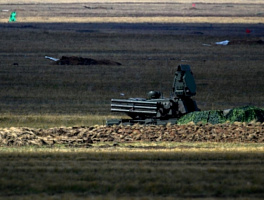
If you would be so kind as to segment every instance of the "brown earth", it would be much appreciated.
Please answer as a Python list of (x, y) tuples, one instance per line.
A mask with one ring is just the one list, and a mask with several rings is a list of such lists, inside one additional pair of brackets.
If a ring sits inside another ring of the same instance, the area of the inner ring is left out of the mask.
[(264, 142), (264, 123), (246, 123), (236, 122), (232, 124), (227, 123), (214, 125), (208, 124), (205, 125), (201, 124), (176, 125), (158, 126), (144, 126), (140, 125), (126, 126), (114, 126), (110, 127), (104, 126), (76, 127), (65, 128), (67, 127), (44, 129), (22, 128), (4, 128), (0, 129), (0, 146), (25, 146), (29, 145), (44, 146), (53, 146), (57, 144), (61, 144), (69, 146), (89, 147), (98, 142), (112, 142), (116, 145), (123, 142), (158, 142), (162, 141), (185, 142), (244, 142), (257, 143)]

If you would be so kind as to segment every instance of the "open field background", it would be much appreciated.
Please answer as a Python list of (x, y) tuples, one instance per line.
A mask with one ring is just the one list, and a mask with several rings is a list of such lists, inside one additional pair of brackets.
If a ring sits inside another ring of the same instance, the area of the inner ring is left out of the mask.
[[(94, 122), (96, 114), (96, 123), (110, 114), (110, 98), (120, 98), (120, 93), (125, 93), (124, 98), (135, 97), (145, 97), (148, 90), (159, 90), (169, 97), (175, 69), (179, 63), (191, 65), (197, 84), (197, 103), (202, 110), (227, 108), (248, 105), (263, 107), (264, 98), (263, 67), (264, 53), (262, 41), (264, 32), (263, 17), (264, 2), (259, 0), (220, 0), (216, 3), (206, 0), (200, 0), (193, 9), (191, 0), (144, 1), (110, 0), (101, 2), (90, 0), (79, 0), (77, 4), (72, 0), (51, 1), (29, 0), (0, 1), (0, 125), (4, 127), (25, 125), (39, 128), (65, 125), (69, 126), (78, 125), (80, 129), (88, 132), (77, 131), (76, 127), (51, 129), (51, 138), (46, 134), (41, 139), (35, 129), (25, 128), (1, 128), (1, 139), (10, 143), (28, 141), (33, 138), (45, 143), (45, 147), (13, 147), (3, 144), (0, 149), (0, 199), (83, 199), (89, 197), (96, 199), (132, 199), (219, 198), (225, 199), (232, 198), (250, 199), (263, 197), (263, 124), (220, 125), (216, 128), (205, 125), (194, 129), (197, 133), (193, 138), (201, 138), (205, 135), (213, 139), (221, 137), (228, 139), (243, 134), (244, 141), (260, 143), (186, 143), (158, 142), (159, 137), (150, 138), (150, 142), (126, 143), (112, 142), (105, 131), (88, 134), (95, 127), (80, 127)], [(59, 58), (63, 55), (89, 57), (96, 59), (108, 59), (122, 63), (122, 66), (58, 66), (43, 57), (48, 56)], [(150, 131), (149, 137), (153, 133), (169, 139), (181, 135), (184, 139), (194, 132), (189, 130), (191, 126), (185, 126), (186, 130), (180, 127), (177, 133), (167, 134), (165, 126), (161, 132)], [(77, 142), (87, 137), (87, 148), (71, 148), (58, 141), (65, 141), (65, 130), (70, 130), (69, 136)], [(17, 11), (17, 23), (8, 23), (10, 12)], [(216, 46), (215, 42), (228, 39), (233, 43), (227, 46)], [(123, 140), (129, 140), (131, 132), (120, 129), (124, 136)], [(224, 130), (228, 125), (232, 130), (227, 137)], [(56, 140), (57, 143), (51, 149), (49, 143)], [(112, 132), (118, 142), (118, 134)], [(48, 130), (37, 129), (42, 133)], [(95, 142), (91, 144), (90, 135)], [(247, 28), (252, 33), (246, 33)]]
[[(248, 38), (241, 36), (230, 36), (226, 37), (193, 35), (170, 35), (142, 34), (137, 35), (133, 34), (85, 33), (78, 33), (70, 31), (52, 31), (28, 29), (11, 29), (1, 31), (1, 44), (0, 60), (1, 69), (0, 108), (2, 113), (25, 113), (88, 114), (109, 114), (110, 98), (119, 98), (121, 93), (125, 93), (125, 98), (134, 97), (145, 97), (148, 90), (159, 90), (164, 92), (164, 96), (169, 96), (174, 75), (177, 65), (182, 63), (191, 65), (197, 84), (197, 93), (196, 98), (198, 105), (201, 109), (216, 109), (229, 108), (235, 106), (250, 105), (263, 106), (263, 75), (264, 71), (263, 64), (263, 45), (253, 44), (238, 44), (227, 46), (203, 46), (204, 43), (211, 44), (225, 39), (236, 40), (259, 39), (258, 37)], [(44, 59), (45, 54), (58, 58), (64, 55), (68, 55), (108, 59), (120, 62), (122, 66), (55, 66), (51, 61)]]
[[(178, 64), (182, 63), (191, 65), (197, 84), (197, 94), (196, 98), (198, 105), (202, 110), (211, 109), (224, 109), (237, 106), (252, 105), (263, 107), (264, 90), (262, 77), (264, 73), (263, 63), (264, 55), (263, 45), (249, 41), (263, 41), (263, 2), (253, 1), (243, 1), (210, 3), (203, 1), (193, 9), (190, 2), (176, 1), (168, 1), (164, 2), (148, 1), (141, 2), (135, 1), (129, 3), (112, 1), (108, 1), (100, 3), (93, 1), (75, 3), (45, 2), (45, 4), (36, 1), (20, 2), (20, 4), (1, 2), (1, 9), (17, 10), (17, 23), (4, 23), (9, 16), (9, 12), (0, 12), (1, 25), (0, 54), (0, 112), (7, 116), (23, 114), (35, 116), (37, 114), (55, 115), (59, 116), (68, 114), (87, 115), (109, 115), (110, 98), (119, 98), (121, 93), (125, 94), (124, 98), (135, 97), (145, 97), (148, 90), (161, 90), (166, 97), (170, 96), (171, 86), (175, 70)], [(108, 59), (120, 62), (122, 66), (55, 66), (51, 61), (44, 59), (45, 55), (59, 58), (63, 55), (89, 57), (97, 59)], [(233, 41), (233, 45), (223, 46), (217, 46), (213, 43), (227, 39)], [(86, 23), (92, 18), (99, 19), (99, 22), (113, 18), (112, 23)], [(142, 18), (164, 23), (139, 23)], [(175, 23), (176, 18), (186, 19), (187, 24)], [(65, 23), (68, 19), (72, 19), (79, 23)], [(242, 19), (233, 24), (230, 19)], [(64, 23), (54, 23), (50, 18)], [(245, 29), (251, 29), (251, 33), (247, 34)], [(34, 19), (35, 24), (25, 19)], [(211, 46), (203, 46), (209, 43)], [(252, 18), (257, 20), (252, 22)]]

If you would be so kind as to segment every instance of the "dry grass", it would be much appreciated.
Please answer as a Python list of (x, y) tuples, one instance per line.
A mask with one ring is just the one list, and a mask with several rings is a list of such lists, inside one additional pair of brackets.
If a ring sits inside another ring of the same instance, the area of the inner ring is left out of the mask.
[[(244, 4), (264, 4), (262, 0), (218, 0), (217, 3), (225, 3)], [(33, 3), (43, 3), (43, 1), (39, 0), (12, 0), (12, 2), (12, 4), (16, 4)], [(161, 2), (168, 3), (194, 3), (194, 1), (192, 0), (166, 0)], [(55, 0), (57, 1), (51, 0), (45, 0), (45, 3), (74, 3), (77, 1), (73, 0)], [(160, 3), (160, 1), (156, 0), (134, 0), (130, 2), (137, 3), (147, 2), (150, 3)], [(103, 3), (108, 3), (123, 2), (125, 3), (129, 1), (127, 0), (104, 0)], [(79, 3), (98, 3), (98, 1), (92, 0), (78, 0)], [(212, 3), (212, 1), (208, 0), (199, 0), (199, 3)], [(6, 0), (0, 0), (1, 5), (2, 4), (11, 3), (11, 2), (7, 2)]]
[[(9, 198), (24, 199), (34, 197), (37, 199), (44, 197), (48, 199), (65, 197), (65, 195), (80, 199), (86, 198), (105, 199), (110, 199), (123, 198), (127, 199), (172, 198), (192, 198), (196, 197), (205, 198), (234, 198), (238, 197), (249, 198), (254, 198), (261, 197), (263, 193), (262, 187), (264, 182), (262, 162), (263, 158), (263, 147), (254, 147), (254, 143), (249, 146), (245, 145), (229, 144), (229, 148), (226, 144), (196, 144), (170, 144), (179, 147), (172, 150), (160, 151), (149, 150), (133, 151), (128, 149), (120, 151), (113, 147), (106, 150), (101, 148), (87, 149), (66, 149), (62, 147), (57, 149), (21, 148), (12, 149), (2, 148), (0, 154), (0, 169), (1, 177), (0, 194), (2, 198)], [(241, 145), (245, 150), (241, 152)]]
[[(154, 154), (150, 158), (157, 156), (168, 153), (168, 155), (173, 156), (173, 153), (213, 153), (221, 153), (225, 154), (232, 153), (264, 153), (264, 144), (260, 143), (235, 143), (227, 142), (229, 143), (211, 142), (162, 142), (144, 142), (136, 142), (118, 143), (118, 145), (114, 142), (100, 142), (92, 144), (92, 146), (88, 148), (83, 148), (79, 147), (73, 148), (67, 146), (61, 145), (57, 145), (50, 147), (43, 146), (39, 147), (35, 146), (23, 146), (19, 147), (13, 146), (2, 146), (0, 153), (12, 153), (16, 154), (23, 153), (27, 154), (42, 153), (97, 153), (102, 153), (106, 155), (106, 159), (113, 159), (111, 154), (117, 154), (116, 159), (124, 159), (128, 158), (122, 153), (127, 154), (134, 153), (135, 159), (142, 157), (142, 159), (146, 159), (144, 153), (149, 154)], [(93, 155), (96, 157), (101, 157), (98, 155)], [(139, 154), (143, 152), (143, 155)]]
[[(94, 1), (77, 2), (69, 1), (63, 3), (60, 1), (45, 2), (45, 3), (37, 1), (34, 2), (20, 1), (19, 5), (14, 2), (11, 4), (2, 3), (3, 8), (13, 11), (17, 10), (17, 22), (30, 23), (52, 23), (56, 22), (69, 23), (96, 23), (94, 22), (113, 23), (229, 23), (241, 23), (254, 24), (263, 23), (263, 2), (255, 1), (256, 2), (248, 1), (218, 1), (213, 3), (209, 1), (200, 1), (196, 4), (196, 8), (192, 7), (193, 2), (177, 1), (166, 1), (162, 2), (154, 1), (134, 1), (130, 2), (126, 1), (106, 1), (102, 2)], [(0, 22), (4, 23), (8, 22), (10, 12), (0, 12)]]
[[(238, 23), (253, 24), (264, 23), (264, 17), (88, 17), (84, 18), (68, 17), (20, 17), (18, 21), (25, 23), (222, 23), (231, 24)], [(0, 19), (0, 23), (4, 23), (8, 20), (4, 19)]]
[(65, 115), (53, 114), (54, 115), (48, 114), (41, 114), (43, 115), (35, 114), (25, 114), (21, 115), (9, 113), (10, 114), (1, 114), (0, 119), (0, 127), (21, 127), (42, 128), (46, 128), (59, 127), (63, 126), (70, 127), (79, 126), (77, 127), (84, 126), (91, 126), (96, 124), (103, 125), (105, 124), (107, 119), (115, 118), (115, 116), (93, 115), (80, 115), (74, 114), (70, 115), (63, 114)]

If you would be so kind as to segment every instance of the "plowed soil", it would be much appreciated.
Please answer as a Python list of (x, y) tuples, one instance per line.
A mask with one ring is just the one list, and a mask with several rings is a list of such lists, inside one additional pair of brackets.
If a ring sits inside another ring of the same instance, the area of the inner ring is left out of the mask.
[(90, 147), (94, 144), (100, 142), (113, 142), (115, 146), (120, 142), (158, 142), (163, 141), (186, 142), (246, 142), (255, 143), (264, 142), (264, 123), (246, 123), (236, 122), (232, 124), (227, 123), (214, 125), (208, 124), (196, 124), (178, 125), (156, 126), (143, 126), (139, 125), (127, 126), (115, 126), (111, 127), (103, 126), (78, 127), (41, 129), (23, 128), (4, 128), (0, 129), (0, 145), (5, 146), (21, 146), (34, 145), (41, 146), (45, 145), (52, 146), (58, 144), (62, 144), (68, 146)]

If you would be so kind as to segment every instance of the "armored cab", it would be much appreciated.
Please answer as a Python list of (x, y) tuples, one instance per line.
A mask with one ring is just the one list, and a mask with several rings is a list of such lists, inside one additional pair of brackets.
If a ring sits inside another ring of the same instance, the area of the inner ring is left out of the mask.
[(148, 98), (113, 99), (111, 101), (111, 112), (119, 112), (124, 113), (130, 117), (130, 119), (112, 119), (107, 121), (107, 125), (112, 126), (110, 125), (118, 124), (131, 125), (136, 123), (143, 124), (149, 124), (164, 125), (168, 123), (172, 123), (173, 124), (177, 122), (177, 119), (187, 113), (199, 110), (195, 101), (190, 98), (196, 94), (196, 86), (194, 78), (191, 70), (189, 65), (179, 65), (175, 74), (173, 83), (172, 88), (172, 94), (170, 98), (164, 98), (161, 92), (157, 91), (152, 91), (148, 92)]

